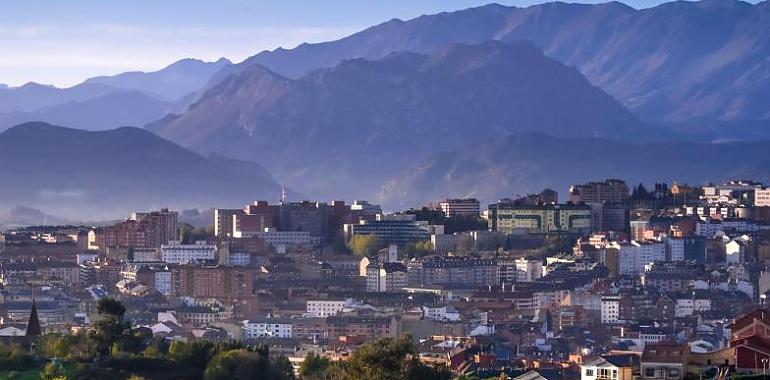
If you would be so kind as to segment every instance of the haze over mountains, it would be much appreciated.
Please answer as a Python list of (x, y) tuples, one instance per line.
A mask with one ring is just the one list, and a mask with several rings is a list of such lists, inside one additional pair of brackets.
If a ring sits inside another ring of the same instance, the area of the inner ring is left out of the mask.
[(415, 165), (405, 174), (389, 182), (381, 194), (382, 201), (395, 207), (404, 207), (450, 197), (464, 196), (490, 200), (536, 192), (549, 188), (558, 190), (563, 201), (567, 198), (566, 190), (570, 185), (594, 179), (621, 177), (629, 181), (631, 186), (637, 183), (674, 182), (702, 185), (706, 181), (723, 181), (738, 178), (751, 178), (760, 181), (770, 181), (770, 150), (768, 141), (732, 143), (709, 143), (685, 142), (635, 144), (597, 138), (559, 138), (540, 133), (526, 132), (511, 135), (505, 138), (483, 141), (461, 149), (444, 151), (430, 156)]
[[(258, 197), (275, 199), (280, 183), (316, 199), (367, 199), (380, 202), (387, 208), (411, 207), (446, 196), (475, 196), (484, 201), (551, 187), (563, 193), (569, 184), (609, 176), (638, 181), (677, 180), (700, 184), (736, 175), (769, 180), (770, 157), (765, 152), (770, 135), (770, 3), (750, 4), (733, 0), (706, 0), (698, 2), (674, 2), (639, 11), (617, 2), (598, 5), (551, 3), (524, 8), (491, 5), (405, 20), (392, 20), (336, 41), (261, 52), (240, 63), (182, 60), (154, 73), (136, 72), (93, 78), (66, 90), (31, 83), (18, 88), (0, 87), (0, 130), (33, 119), (87, 130), (104, 130), (127, 125), (143, 126), (173, 143), (133, 128), (93, 134), (51, 127), (27, 126), (0, 134), (8, 147), (32, 147), (0, 154), (2, 162), (26, 162), (26, 171), (3, 170), (4, 178), (21, 178), (1, 195), (9, 204), (42, 208), (80, 205), (82, 193), (96, 205), (119, 202), (125, 209), (164, 205), (172, 198), (182, 207), (234, 206)], [(61, 138), (62, 145), (42, 136), (50, 152), (34, 149), (38, 137), (49, 133)], [(752, 140), (746, 145), (706, 143), (712, 139)], [(158, 159), (169, 160), (168, 167), (145, 168)], [(64, 181), (63, 193), (48, 191), (55, 181)], [(133, 169), (117, 173), (106, 169), (123, 165)], [(201, 167), (185, 178), (187, 164)], [(159, 190), (149, 192), (141, 183), (153, 183)], [(85, 167), (90, 175), (75, 175)], [(663, 165), (664, 172), (648, 170)]]
[(322, 197), (332, 197), (357, 183), (355, 196), (371, 195), (381, 186), (383, 177), (397, 174), (407, 165), (427, 153), (459, 146), (470, 141), (526, 130), (537, 130), (556, 135), (573, 137), (584, 136), (625, 137), (641, 133), (642, 125), (616, 101), (584, 79), (580, 73), (546, 57), (528, 42), (504, 43), (491, 41), (480, 45), (453, 45), (431, 55), (395, 53), (375, 62), (359, 59), (344, 61), (335, 68), (319, 70), (297, 80), (285, 78), (256, 64), (209, 90), (181, 116), (171, 116), (148, 127), (159, 135), (201, 152), (217, 152), (227, 156), (260, 162), (291, 187), (298, 186)]
[(224, 58), (214, 62), (207, 62), (191, 59), (183, 59), (156, 72), (131, 72), (110, 76), (94, 77), (78, 85), (68, 88), (61, 88), (33, 83), (29, 83), (19, 87), (0, 86), (0, 130), (25, 122), (34, 121), (42, 121), (90, 130), (104, 130), (124, 126), (140, 126), (158, 119), (173, 108), (174, 104), (186, 95), (196, 91), (205, 85), (212, 75), (231, 63)]
[(92, 132), (55, 126), (43, 123), (28, 123), (0, 132), (0, 162), (14, 164), (2, 166), (3, 184), (0, 188), (0, 209), (10, 209), (17, 205), (24, 205), (69, 218), (92, 219), (115, 217), (133, 209), (145, 209), (149, 207), (173, 207), (181, 209), (213, 204), (239, 206), (253, 198), (278, 199), (281, 191), (270, 175), (255, 164), (245, 164), (219, 157), (208, 158), (187, 150), (142, 129), (126, 127), (108, 131)]
[(557, 2), (523, 8), (509, 7), (495, 4), (459, 11), (419, 17), (408, 21), (392, 20), (337, 41), (302, 45), (296, 48), (262, 52), (245, 61), (240, 66), (258, 63), (284, 75), (296, 78), (318, 68), (335, 66), (344, 59), (357, 58), (379, 59), (394, 51), (433, 52), (451, 43), (478, 44), (491, 39), (505, 41), (530, 40), (549, 56), (579, 69), (593, 83), (617, 98), (641, 119), (676, 122), (690, 120), (770, 121), (770, 72), (770, 3), (764, 2), (754, 5), (736, 0), (705, 0), (699, 2), (677, 1), (646, 9), (636, 10), (618, 2), (595, 5), (570, 4)]

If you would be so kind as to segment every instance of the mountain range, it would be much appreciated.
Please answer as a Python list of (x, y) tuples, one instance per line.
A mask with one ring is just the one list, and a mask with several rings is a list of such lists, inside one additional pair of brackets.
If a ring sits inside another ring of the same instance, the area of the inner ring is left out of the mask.
[(636, 144), (596, 138), (559, 138), (536, 132), (523, 132), (503, 138), (484, 141), (456, 150), (449, 150), (428, 156), (402, 175), (389, 181), (380, 194), (380, 201), (395, 208), (423, 204), (448, 197), (475, 197), (483, 201), (493, 201), (501, 198), (541, 191), (546, 188), (558, 190), (561, 201), (568, 200), (566, 190), (570, 185), (608, 178), (622, 178), (632, 185), (638, 183), (675, 182), (698, 185), (740, 178), (750, 178), (767, 183), (770, 179), (770, 141), (730, 143), (673, 142)]
[(330, 197), (350, 189), (349, 183), (357, 183), (355, 196), (372, 195), (382, 184), (382, 179), (395, 174), (427, 153), (460, 146), (469, 142), (519, 131), (534, 130), (562, 136), (628, 137), (643, 133), (642, 124), (614, 99), (588, 82), (579, 72), (545, 56), (531, 43), (490, 41), (479, 45), (455, 44), (429, 55), (406, 52), (394, 53), (375, 61), (360, 59), (345, 60), (334, 68), (317, 70), (299, 79), (289, 79), (259, 65), (253, 65), (210, 89), (182, 115), (171, 115), (147, 127), (163, 137), (202, 153), (216, 152), (232, 157), (259, 162), (290, 187), (298, 187), (321, 197)]
[[(770, 137), (770, 16), (770, 1), (751, 4), (735, 0), (704, 0), (696, 2), (678, 1), (639, 11), (617, 2), (595, 5), (550, 3), (522, 8), (494, 4), (458, 11), (385, 22), (339, 40), (264, 51), (236, 65), (225, 59), (210, 63), (186, 58), (156, 72), (135, 72), (92, 78), (66, 89), (32, 83), (19, 87), (0, 86), (0, 130), (32, 120), (102, 132), (83, 132), (34, 122), (0, 133), (0, 162), (12, 162), (2, 170), (10, 185), (0, 189), (5, 206), (24, 205), (75, 218), (71, 211), (101, 212), (110, 204), (143, 209), (158, 205), (180, 207), (234, 206), (255, 198), (275, 199), (280, 183), (319, 199), (378, 198), (388, 208), (411, 207), (446, 196), (474, 196), (484, 200), (551, 187), (562, 191), (570, 184), (610, 176), (634, 181), (673, 180), (700, 183), (738, 176), (767, 180), (770, 158), (762, 151)], [(709, 142), (741, 139), (746, 144)], [(158, 188), (148, 193), (146, 183), (157, 183)], [(129, 125), (147, 129), (117, 128)]]
[(706, 124), (717, 121), (770, 121), (770, 60), (770, 1), (752, 4), (736, 0), (704, 0), (699, 2), (675, 1), (650, 8), (637, 10), (618, 2), (595, 5), (573, 4), (556, 2), (522, 8), (494, 4), (458, 11), (423, 16), (406, 21), (395, 19), (336, 41), (301, 45), (295, 48), (261, 52), (238, 65), (242, 68), (257, 63), (288, 77), (299, 78), (316, 69), (332, 67), (349, 58), (380, 59), (395, 51), (432, 53), (452, 43), (478, 44), (490, 40), (510, 41), (530, 40), (550, 57), (577, 68), (594, 84), (608, 92), (643, 120), (672, 122), (695, 121)]
[(0, 162), (13, 164), (2, 165), (4, 182), (0, 189), (0, 209), (11, 209), (18, 204), (43, 210), (50, 214), (65, 215), (71, 219), (116, 218), (130, 211), (167, 206), (180, 209), (210, 205), (238, 207), (254, 199), (278, 199), (282, 189), (265, 170), (255, 164), (231, 160), (223, 157), (205, 157), (174, 144), (140, 128), (126, 127), (106, 131), (92, 132), (55, 126), (44, 123), (28, 123), (0, 132)]
[(104, 130), (124, 126), (141, 126), (160, 118), (175, 107), (177, 102), (185, 102), (184, 96), (196, 92), (207, 83), (211, 76), (232, 63), (224, 58), (212, 63), (191, 59), (183, 59), (157, 71), (151, 72), (131, 72), (91, 78), (80, 84), (67, 88), (62, 88), (34, 83), (28, 83), (19, 87), (0, 86), (0, 130), (25, 122), (40, 121), (56, 124), (67, 125), (89, 130)]

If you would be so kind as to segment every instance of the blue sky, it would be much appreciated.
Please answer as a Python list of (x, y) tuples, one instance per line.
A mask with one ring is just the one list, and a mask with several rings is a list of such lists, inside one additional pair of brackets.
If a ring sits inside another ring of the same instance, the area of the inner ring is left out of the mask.
[[(337, 39), (361, 29), (394, 18), (409, 19), (420, 15), (460, 9), (485, 4), (491, 1), (457, 0), (385, 0), (381, 1), (345, 0), (285, 0), (281, 1), (245, 0), (137, 0), (129, 1), (107, 0), (24, 0), (0, 2), (0, 83), (19, 85), (30, 81), (66, 86), (75, 84), (88, 77), (132, 70), (155, 70), (181, 58), (190, 57), (212, 60), (223, 57), (239, 61), (262, 50), (280, 47), (290, 48), (302, 42), (316, 42)], [(659, 0), (624, 0), (627, 4), (636, 8), (651, 7), (665, 1)], [(542, 0), (498, 0), (501, 4), (523, 6), (542, 3)], [(588, 0), (573, 0), (572, 2), (595, 3), (604, 1)]]

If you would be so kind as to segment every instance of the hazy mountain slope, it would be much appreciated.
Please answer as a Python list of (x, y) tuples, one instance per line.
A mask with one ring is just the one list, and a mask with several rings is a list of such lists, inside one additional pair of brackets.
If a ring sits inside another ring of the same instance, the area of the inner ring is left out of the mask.
[(533, 45), (523, 42), (511, 43), (490, 42), (480, 45), (453, 45), (429, 56), (412, 53), (395, 53), (379, 61), (349, 60), (332, 69), (319, 70), (297, 80), (288, 79), (256, 65), (212, 88), (182, 115), (168, 117), (147, 127), (160, 135), (201, 152), (220, 152), (227, 156), (260, 162), (287, 184), (321, 197), (370, 195), (381, 183), (381, 179), (394, 174), (425, 154), (479, 139), (527, 130), (537, 130), (564, 136), (629, 136), (641, 133), (640, 123), (611, 97), (591, 85), (580, 73), (546, 57)]
[(0, 131), (12, 126), (33, 121), (43, 121), (51, 124), (76, 126), (81, 129), (94, 131), (111, 129), (123, 126), (142, 126), (147, 123), (161, 118), (169, 109), (171, 103), (162, 101), (139, 92), (112, 92), (98, 97), (82, 101), (71, 101), (66, 103), (44, 107), (31, 112), (16, 112), (5, 114), (0, 114)]
[(177, 100), (190, 93), (198, 90), (206, 84), (210, 77), (225, 67), (232, 64), (229, 60), (222, 58), (215, 62), (206, 62), (195, 59), (183, 59), (155, 72), (128, 72), (110, 76), (101, 76), (88, 79), (83, 83), (90, 84), (102, 84), (125, 90), (139, 91), (156, 94), (170, 100)]
[(648, 184), (658, 181), (699, 184), (737, 178), (750, 178), (762, 181), (770, 180), (770, 152), (767, 141), (717, 144), (680, 142), (645, 144), (631, 144), (612, 140), (583, 138), (579, 139), (554, 137), (538, 133), (519, 133), (505, 138), (473, 144), (461, 149), (447, 151), (432, 155), (416, 164), (405, 174), (390, 181), (381, 192), (381, 202), (392, 207), (413, 206), (447, 197), (470, 196), (489, 201), (549, 188), (557, 190), (561, 199), (566, 199), (568, 185), (606, 178), (621, 178), (632, 184), (643, 182)]
[(28, 83), (19, 87), (0, 87), (0, 113), (7, 113), (16, 111), (23, 112), (30, 112), (45, 107), (70, 102), (76, 102), (83, 101), (98, 97), (116, 91), (116, 88), (102, 84), (82, 84), (65, 89), (34, 83)]
[(673, 121), (703, 121), (724, 120), (735, 121), (770, 120), (770, 103), (764, 100), (770, 96), (770, 9), (767, 1), (756, 5), (734, 0), (705, 0), (700, 2), (678, 1), (647, 9), (637, 10), (616, 2), (598, 5), (551, 3), (524, 8), (508, 7), (495, 4), (459, 11), (419, 17), (408, 21), (392, 20), (334, 42), (301, 45), (295, 48), (261, 52), (239, 65), (241, 69), (257, 62), (285, 76), (297, 78), (317, 68), (332, 67), (345, 59), (360, 57), (371, 59), (379, 59), (394, 51), (433, 52), (451, 42), (475, 44), (492, 39), (507, 41), (526, 39), (532, 41), (549, 56), (579, 68), (591, 82), (607, 91), (643, 119)]
[(54, 126), (43, 123), (29, 123), (11, 128), (0, 134), (0, 162), (4, 163), (0, 172), (5, 180), (0, 189), (0, 209), (9, 209), (17, 205), (24, 205), (69, 218), (89, 217), (94, 218), (117, 217), (131, 210), (165, 206), (177, 208), (206, 207), (217, 205), (224, 207), (237, 207), (255, 198), (276, 200), (281, 190), (267, 172), (254, 170), (248, 175), (242, 170), (234, 171), (220, 161), (211, 160), (185, 149), (142, 129), (126, 127), (103, 132), (91, 132)]

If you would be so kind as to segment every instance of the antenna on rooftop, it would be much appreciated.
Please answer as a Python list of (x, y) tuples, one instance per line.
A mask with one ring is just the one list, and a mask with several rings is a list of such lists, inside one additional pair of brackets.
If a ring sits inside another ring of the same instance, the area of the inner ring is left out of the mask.
[(287, 199), (287, 190), (285, 186), (282, 187), (280, 202), (282, 205)]

